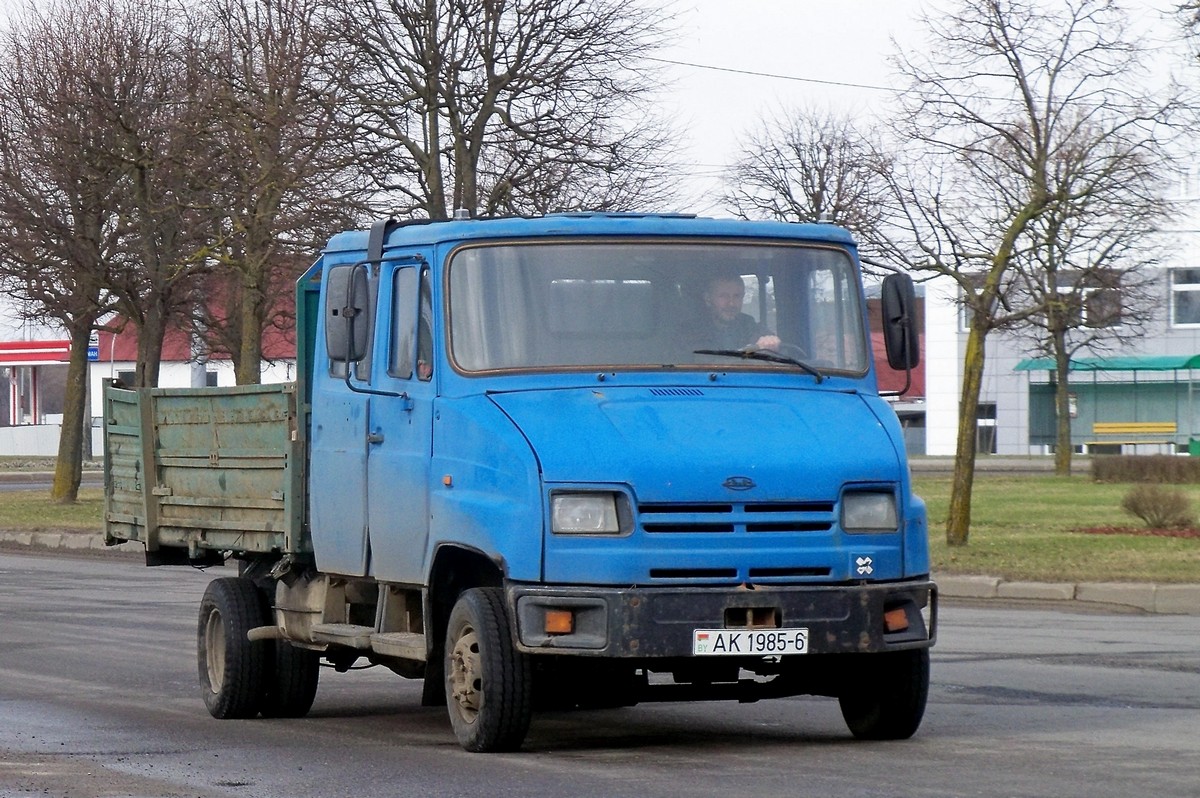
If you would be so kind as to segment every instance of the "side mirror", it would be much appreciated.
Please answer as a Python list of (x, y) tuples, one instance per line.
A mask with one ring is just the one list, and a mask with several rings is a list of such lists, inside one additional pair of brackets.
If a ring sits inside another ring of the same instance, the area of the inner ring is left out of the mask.
[(894, 370), (910, 370), (919, 364), (920, 358), (919, 342), (916, 315), (916, 302), (913, 282), (909, 274), (889, 274), (883, 280), (881, 294), (882, 328), (888, 364)]
[(327, 282), (325, 308), (326, 347), (330, 360), (337, 362), (359, 362), (367, 355), (369, 327), (368, 307), (369, 299), (367, 270), (361, 265), (336, 266), (328, 270), (325, 278)]

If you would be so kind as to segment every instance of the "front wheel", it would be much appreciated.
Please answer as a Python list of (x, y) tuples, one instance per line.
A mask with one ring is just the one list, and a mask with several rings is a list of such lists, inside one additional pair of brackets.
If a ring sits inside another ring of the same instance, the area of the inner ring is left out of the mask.
[(528, 730), (532, 709), (530, 665), (527, 656), (516, 650), (513, 644), (502, 592), (496, 588), (476, 588), (464, 592), (453, 607), (448, 621), (444, 652), (445, 693), (451, 725), (460, 744), (465, 750), (476, 752), (510, 751), (519, 748)]
[(211, 716), (222, 719), (255, 717), (262, 707), (265, 675), (269, 657), (265, 641), (250, 642), (246, 636), (249, 630), (263, 624), (263, 615), (257, 589), (251, 580), (239, 577), (213, 579), (206, 590), (201, 602), (198, 624), (198, 668), (203, 698)]
[(840, 691), (839, 701), (845, 723), (856, 738), (872, 740), (897, 740), (910, 738), (920, 726), (926, 705), (929, 683), (929, 649), (917, 649), (890, 653), (858, 655), (856, 666), (849, 669), (849, 674)]

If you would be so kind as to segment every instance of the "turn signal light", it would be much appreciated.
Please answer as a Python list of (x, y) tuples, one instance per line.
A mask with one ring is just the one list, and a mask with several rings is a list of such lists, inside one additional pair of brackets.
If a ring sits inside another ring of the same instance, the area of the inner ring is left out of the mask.
[(906, 611), (902, 606), (885, 612), (884, 617), (885, 627), (888, 633), (893, 633), (908, 630), (909, 624)]
[(572, 611), (568, 610), (557, 610), (549, 609), (545, 611), (544, 624), (544, 630), (546, 634), (570, 634), (574, 632), (574, 615)]

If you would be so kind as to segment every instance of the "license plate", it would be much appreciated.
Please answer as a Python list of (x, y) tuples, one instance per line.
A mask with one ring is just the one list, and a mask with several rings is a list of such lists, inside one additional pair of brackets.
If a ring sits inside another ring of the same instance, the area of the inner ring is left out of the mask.
[(808, 650), (808, 628), (785, 629), (755, 630), (744, 629), (693, 630), (693, 654), (698, 656), (751, 655), (759, 656), (770, 655), (807, 654)]

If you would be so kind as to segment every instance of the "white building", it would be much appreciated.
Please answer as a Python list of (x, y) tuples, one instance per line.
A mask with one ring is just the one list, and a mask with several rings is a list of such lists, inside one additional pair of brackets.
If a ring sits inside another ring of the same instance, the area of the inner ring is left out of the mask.
[[(1072, 439), (1076, 450), (1098, 453), (1200, 452), (1200, 268), (1188, 260), (1200, 220), (1193, 217), (1168, 234), (1169, 254), (1153, 273), (1158, 312), (1135, 343), (1114, 344), (1109, 352), (1080, 352), (1069, 376), (1072, 411)], [(1002, 455), (1038, 455), (1051, 453), (1054, 440), (1053, 382), (1048, 362), (1033, 358), (1030, 344), (1010, 333), (994, 332), (988, 336), (985, 353), (985, 370), (977, 415), (977, 451)], [(957, 287), (948, 280), (926, 283), (925, 332), (926, 404), (926, 452), (931, 455), (955, 454), (963, 359), (967, 334), (961, 318)], [(1186, 191), (1177, 199), (1189, 207), (1197, 205), (1195, 194)]]

